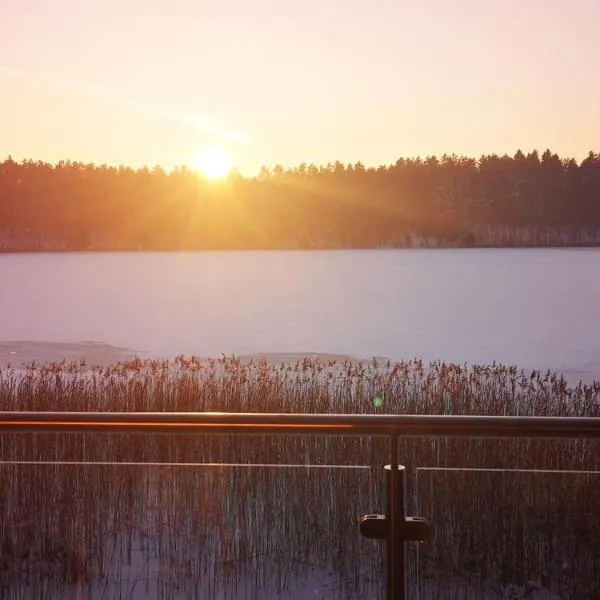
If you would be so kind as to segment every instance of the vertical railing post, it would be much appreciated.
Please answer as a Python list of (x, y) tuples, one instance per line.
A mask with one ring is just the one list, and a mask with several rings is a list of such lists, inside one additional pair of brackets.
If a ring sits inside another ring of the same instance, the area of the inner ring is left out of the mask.
[(386, 546), (386, 566), (387, 600), (406, 600), (406, 565), (405, 542), (403, 534), (403, 529), (406, 517), (405, 496), (405, 467), (398, 464), (398, 436), (391, 436), (391, 463), (385, 467), (386, 477), (386, 494), (387, 498), (386, 517), (388, 524)]
[(407, 564), (405, 542), (422, 542), (429, 538), (432, 524), (426, 519), (421, 517), (406, 517), (406, 467), (398, 464), (398, 436), (391, 436), (391, 463), (385, 467), (386, 514), (364, 514), (360, 520), (359, 527), (361, 533), (365, 538), (382, 540), (385, 544), (385, 550), (386, 600), (405, 600), (407, 596), (406, 568)]

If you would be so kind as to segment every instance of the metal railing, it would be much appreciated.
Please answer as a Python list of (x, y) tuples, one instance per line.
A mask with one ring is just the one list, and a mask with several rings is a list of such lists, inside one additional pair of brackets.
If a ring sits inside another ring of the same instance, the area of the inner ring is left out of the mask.
[(390, 463), (386, 468), (386, 515), (364, 515), (360, 522), (360, 531), (366, 537), (384, 540), (386, 557), (386, 597), (391, 600), (403, 600), (406, 596), (406, 566), (405, 543), (411, 541), (423, 541), (429, 536), (430, 524), (426, 519), (405, 516), (405, 467), (398, 464), (398, 451), (399, 437), (527, 438), (600, 439), (600, 418), (558, 417), (395, 415), (225, 413), (211, 412), (195, 413), (99, 412), (0, 412), (0, 433), (12, 432), (113, 433), (224, 434), (291, 434), (388, 436), (390, 440)]

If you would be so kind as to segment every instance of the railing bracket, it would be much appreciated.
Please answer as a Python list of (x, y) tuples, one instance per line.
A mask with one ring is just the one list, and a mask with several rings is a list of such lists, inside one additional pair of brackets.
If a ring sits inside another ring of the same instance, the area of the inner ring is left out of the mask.
[[(405, 517), (400, 524), (400, 535), (402, 540), (406, 542), (424, 542), (429, 538), (432, 527), (430, 521), (422, 517)], [(390, 527), (385, 515), (377, 514), (370, 514), (362, 516), (359, 525), (361, 535), (370, 539), (387, 539), (390, 534)]]

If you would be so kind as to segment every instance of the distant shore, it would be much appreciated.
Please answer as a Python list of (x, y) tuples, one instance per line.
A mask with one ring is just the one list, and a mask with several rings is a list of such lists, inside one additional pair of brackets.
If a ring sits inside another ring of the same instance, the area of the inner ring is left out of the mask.
[(0, 248), (0, 254), (78, 254), (87, 253), (92, 254), (101, 253), (105, 254), (122, 253), (152, 253), (163, 252), (167, 253), (188, 252), (311, 252), (336, 251), (370, 251), (393, 250), (464, 250), (521, 249), (591, 249), (600, 248), (600, 242), (592, 243), (548, 244), (518, 244), (504, 245), (500, 244), (474, 245), (449, 245), (393, 246), (354, 247), (321, 246), (305, 247), (260, 247), (238, 248), (234, 247), (196, 248), (130, 248), (126, 247), (113, 249), (101, 248), (69, 248), (47, 249), (30, 248), (20, 249), (10, 249)]
[(139, 240), (127, 234), (118, 235), (102, 230), (96, 230), (77, 235), (67, 231), (51, 229), (37, 230), (32, 229), (0, 231), (0, 253), (138, 252), (265, 251), (311, 251), (406, 249), (490, 249), (577, 248), (600, 248), (600, 228), (576, 226), (539, 226), (466, 224), (461, 228), (450, 231), (433, 231), (401, 228), (382, 231), (364, 239), (334, 231), (329, 234), (317, 231), (297, 235), (292, 231), (285, 235), (255, 238), (230, 234), (222, 236), (200, 235), (160, 239), (160, 236)]

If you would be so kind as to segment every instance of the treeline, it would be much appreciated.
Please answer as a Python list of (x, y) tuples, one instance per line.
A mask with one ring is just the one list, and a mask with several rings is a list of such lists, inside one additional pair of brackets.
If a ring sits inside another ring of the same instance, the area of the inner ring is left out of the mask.
[(546, 150), (541, 156), (535, 150), (527, 154), (519, 151), (513, 156), (486, 155), (478, 160), (457, 155), (397, 160), (396, 164), (374, 168), (337, 162), (322, 167), (304, 163), (294, 168), (263, 168), (258, 177), (246, 178), (233, 172), (225, 182), (210, 182), (184, 167), (168, 173), (158, 167), (137, 169), (67, 162), (53, 165), (41, 162), (7, 160), (0, 164), (0, 250), (106, 250), (345, 248), (398, 247), (425, 245), (449, 246), (600, 244), (600, 154), (592, 152), (579, 163)]

